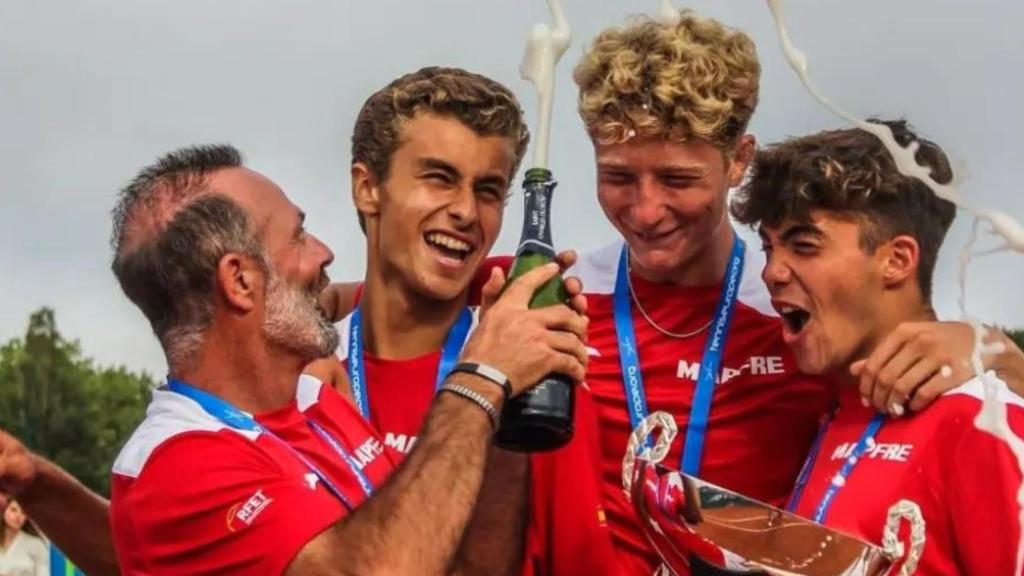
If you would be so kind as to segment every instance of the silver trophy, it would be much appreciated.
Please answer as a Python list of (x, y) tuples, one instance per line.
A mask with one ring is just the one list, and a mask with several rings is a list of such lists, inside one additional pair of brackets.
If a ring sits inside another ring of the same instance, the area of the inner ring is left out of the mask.
[[(890, 509), (882, 548), (780, 509), (661, 465), (677, 432), (673, 416), (663, 412), (656, 412), (647, 417), (632, 433), (623, 462), (623, 486), (632, 503), (647, 537), (664, 561), (657, 574), (727, 575), (818, 576), (870, 576), (888, 574), (907, 576), (914, 573), (924, 545), (924, 522), (917, 504), (902, 499)], [(909, 523), (909, 547), (900, 542), (897, 535), (903, 522)], [(659, 428), (661, 432), (652, 448), (645, 446), (646, 439)]]

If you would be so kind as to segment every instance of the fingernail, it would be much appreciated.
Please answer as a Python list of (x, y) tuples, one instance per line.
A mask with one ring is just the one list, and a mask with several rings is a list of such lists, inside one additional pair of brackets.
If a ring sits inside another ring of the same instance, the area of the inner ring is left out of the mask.
[(871, 404), (869, 400), (865, 397), (861, 397), (861, 399), (862, 405), (866, 408), (870, 407)]
[(890, 412), (893, 416), (897, 417), (901, 417), (905, 413), (905, 409), (903, 405), (898, 403), (895, 403), (890, 406)]

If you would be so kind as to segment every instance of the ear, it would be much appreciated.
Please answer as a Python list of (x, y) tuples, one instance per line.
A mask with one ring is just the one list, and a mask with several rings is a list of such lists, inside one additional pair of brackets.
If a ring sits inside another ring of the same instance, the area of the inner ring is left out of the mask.
[(730, 188), (738, 187), (742, 182), (748, 168), (753, 161), (756, 150), (756, 139), (754, 135), (750, 134), (745, 134), (739, 138), (732, 152), (732, 162), (730, 166), (728, 175)]
[(884, 250), (882, 274), (882, 280), (887, 288), (898, 287), (909, 281), (915, 281), (920, 260), (920, 248), (916, 239), (909, 235), (902, 234), (896, 236), (887, 242), (880, 250)]
[(252, 258), (241, 254), (232, 252), (224, 255), (217, 264), (217, 288), (229, 307), (240, 312), (248, 312), (255, 308), (263, 293), (262, 284), (264, 274), (261, 267), (256, 264)]
[(366, 219), (379, 213), (380, 199), (380, 187), (377, 177), (365, 163), (356, 162), (351, 165), (352, 195), (353, 203), (359, 213)]

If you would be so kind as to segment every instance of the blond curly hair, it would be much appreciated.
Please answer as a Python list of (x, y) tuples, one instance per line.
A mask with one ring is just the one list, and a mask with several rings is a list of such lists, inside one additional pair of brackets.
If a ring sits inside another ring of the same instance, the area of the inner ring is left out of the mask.
[(391, 157), (400, 144), (401, 124), (422, 111), (456, 118), (479, 135), (507, 137), (515, 143), (516, 157), (511, 176), (515, 173), (527, 147), (529, 135), (519, 102), (508, 88), (489, 78), (457, 68), (428, 67), (396, 79), (369, 97), (359, 112), (352, 135), (352, 163), (363, 162), (381, 181), (387, 178)]
[(758, 101), (760, 69), (754, 42), (745, 34), (687, 10), (682, 12), (679, 23), (673, 26), (642, 18), (627, 26), (607, 29), (596, 37), (574, 71), (574, 79), (579, 88), (579, 112), (592, 139), (601, 144), (621, 143), (634, 136), (657, 137), (680, 142), (696, 136), (727, 151), (745, 131)]

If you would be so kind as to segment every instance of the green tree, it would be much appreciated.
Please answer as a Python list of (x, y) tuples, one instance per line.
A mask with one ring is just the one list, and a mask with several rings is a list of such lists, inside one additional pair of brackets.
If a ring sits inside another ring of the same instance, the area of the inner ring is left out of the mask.
[(1017, 346), (1024, 350), (1024, 329), (1015, 329), (1011, 330), (1009, 329), (1005, 331), (1011, 339), (1017, 344)]
[(103, 494), (109, 494), (109, 470), (114, 458), (132, 430), (143, 417), (153, 383), (146, 373), (136, 374), (123, 367), (99, 367), (83, 355), (77, 342), (65, 340), (57, 329), (53, 309), (43, 308), (32, 314), (24, 338), (16, 338), (0, 346), (0, 426), (18, 437), (33, 450), (56, 462), (91, 488)]

